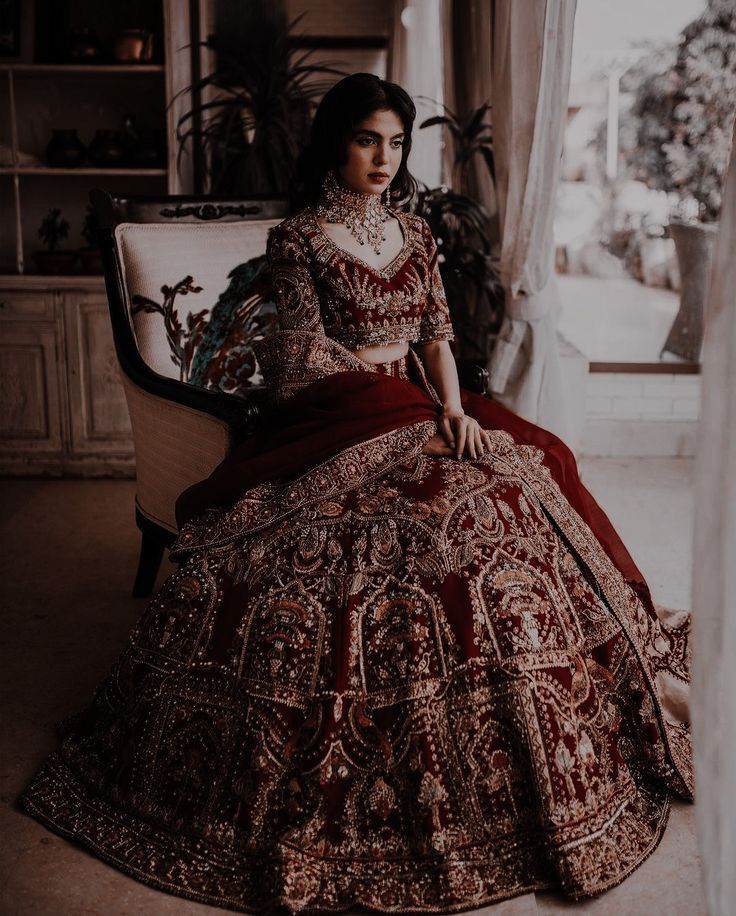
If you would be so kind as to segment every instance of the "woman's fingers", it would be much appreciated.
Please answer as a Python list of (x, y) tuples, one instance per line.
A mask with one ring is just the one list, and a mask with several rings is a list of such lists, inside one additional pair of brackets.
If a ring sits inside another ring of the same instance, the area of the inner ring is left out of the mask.
[(439, 423), (439, 427), (443, 438), (451, 450), (455, 444), (455, 440), (450, 419), (447, 417), (441, 417)]
[(425, 445), (422, 453), (434, 456), (449, 457), (453, 455), (453, 451), (446, 443), (441, 435), (435, 434)]
[[(476, 459), (482, 456), (485, 452), (491, 448), (491, 440), (489, 435), (474, 419), (470, 418), (464, 425), (463, 431), (464, 435), (464, 448), (469, 458)], [(456, 457), (462, 457), (462, 452), (458, 447)], [(462, 437), (458, 434), (458, 441)]]
[(468, 426), (467, 437), (468, 449), (471, 459), (475, 460), (478, 456), (477, 441), (476, 442), (475, 427), (471, 422)]
[(447, 443), (447, 454), (453, 454), (456, 459), (461, 459), (465, 453), (468, 458), (475, 460), (479, 458), (491, 449), (491, 439), (489, 433), (481, 427), (477, 420), (466, 415), (458, 416), (440, 417), (438, 424), (442, 439)]
[(456, 458), (460, 459), (465, 449), (467, 434), (467, 425), (466, 418), (462, 416), (459, 420), (456, 430)]

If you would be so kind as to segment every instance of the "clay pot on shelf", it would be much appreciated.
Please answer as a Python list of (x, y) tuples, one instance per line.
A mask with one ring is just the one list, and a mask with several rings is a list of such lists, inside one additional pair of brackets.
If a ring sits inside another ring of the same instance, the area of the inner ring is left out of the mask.
[(109, 168), (125, 166), (127, 162), (127, 151), (122, 135), (119, 130), (98, 129), (88, 148), (88, 155), (91, 162), (96, 166)]
[(47, 164), (52, 167), (65, 168), (72, 168), (80, 166), (86, 160), (87, 150), (78, 137), (76, 129), (52, 129), (52, 137), (45, 150), (45, 156)]
[(69, 63), (99, 63), (102, 59), (102, 48), (93, 28), (86, 27), (71, 29), (67, 45), (66, 58)]
[(115, 36), (113, 47), (113, 56), (116, 61), (122, 63), (149, 63), (153, 57), (153, 34), (145, 29), (124, 29)]
[(39, 250), (32, 253), (32, 257), (40, 273), (44, 275), (67, 275), (76, 273), (78, 257), (76, 251), (67, 251), (61, 250), (49, 251)]

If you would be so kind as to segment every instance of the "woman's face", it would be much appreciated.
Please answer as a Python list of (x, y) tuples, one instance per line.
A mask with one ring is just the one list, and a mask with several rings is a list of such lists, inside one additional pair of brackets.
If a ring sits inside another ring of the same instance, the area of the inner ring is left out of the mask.
[(347, 145), (347, 161), (339, 167), (338, 172), (343, 182), (355, 191), (379, 195), (386, 189), (396, 174), (401, 164), (404, 133), (404, 126), (398, 115), (393, 110), (378, 110), (361, 122)]

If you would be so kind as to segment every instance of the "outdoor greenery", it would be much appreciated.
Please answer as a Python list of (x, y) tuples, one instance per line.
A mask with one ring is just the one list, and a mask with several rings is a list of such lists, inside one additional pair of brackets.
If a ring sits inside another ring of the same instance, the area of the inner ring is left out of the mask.
[(638, 80), (636, 97), (631, 113), (636, 125), (636, 141), (627, 154), (627, 160), (633, 171), (633, 176), (645, 181), (652, 188), (680, 193), (683, 198), (691, 197), (699, 204), (699, 218), (704, 222), (716, 221), (720, 213), (723, 183), (736, 111), (736, 4), (731, 0), (710, 0), (704, 13), (685, 28), (676, 47), (659, 55), (659, 60), (645, 59), (623, 79)]

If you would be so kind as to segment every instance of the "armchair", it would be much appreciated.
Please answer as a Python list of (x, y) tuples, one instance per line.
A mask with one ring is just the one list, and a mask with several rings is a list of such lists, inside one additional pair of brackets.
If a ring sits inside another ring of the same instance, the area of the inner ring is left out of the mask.
[[(131, 420), (136, 458), (135, 518), (142, 538), (133, 594), (140, 597), (151, 594), (165, 548), (174, 542), (177, 532), (174, 510), (176, 498), (186, 487), (206, 477), (238, 441), (255, 432), (265, 393), (251, 344), (277, 325), (276, 311), (270, 296), (265, 256), (268, 231), (288, 214), (286, 200), (255, 196), (245, 202), (181, 196), (152, 198), (116, 196), (95, 188), (89, 194), (96, 215), (114, 341)], [(458, 363), (461, 385), (482, 393), (487, 375), (481, 366)]]

